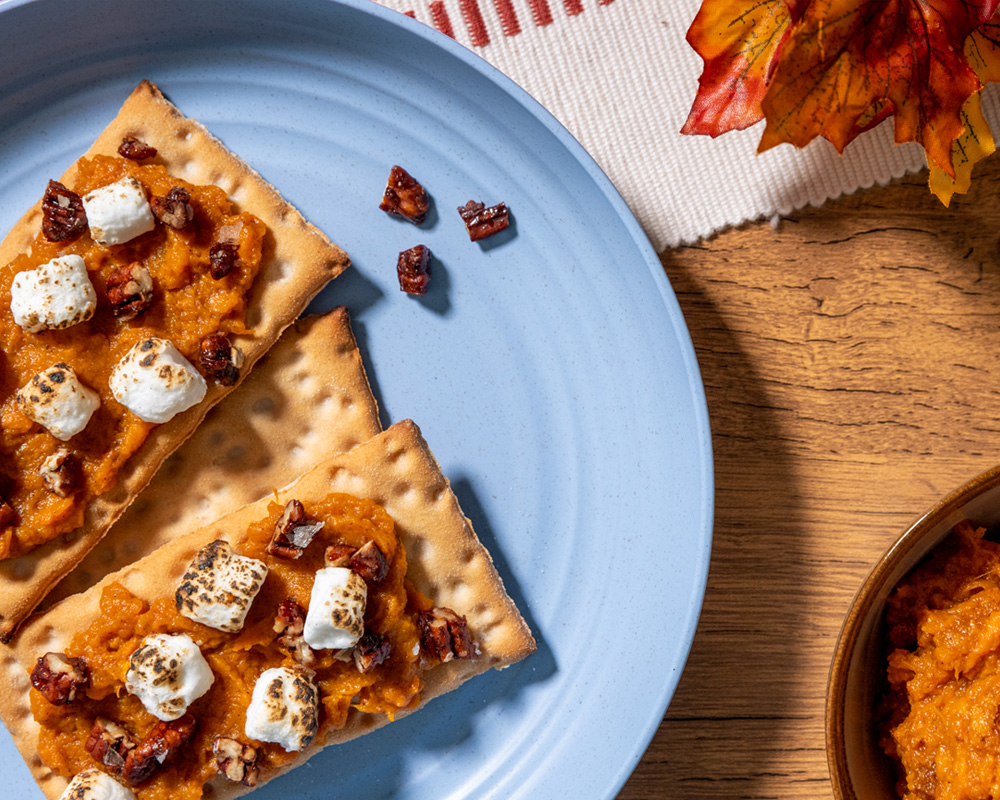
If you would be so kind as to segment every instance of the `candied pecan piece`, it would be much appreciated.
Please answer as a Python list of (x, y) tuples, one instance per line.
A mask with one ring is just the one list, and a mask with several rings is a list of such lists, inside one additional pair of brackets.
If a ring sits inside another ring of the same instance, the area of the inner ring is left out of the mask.
[(391, 644), (387, 636), (373, 632), (366, 632), (354, 647), (353, 655), (356, 666), (360, 672), (365, 673), (382, 663), (389, 658), (391, 651)]
[(305, 641), (303, 635), (305, 616), (305, 612), (299, 604), (290, 597), (279, 604), (273, 627), (278, 636), (276, 640), (277, 644), (287, 649), (296, 661), (306, 667), (311, 667), (315, 662), (316, 658), (315, 653)]
[(71, 453), (65, 448), (59, 448), (56, 452), (44, 460), (40, 469), (40, 474), (45, 485), (51, 492), (61, 498), (66, 498), (79, 486), (82, 476), (80, 463), (75, 455)]
[(135, 261), (114, 270), (106, 281), (108, 301), (116, 318), (123, 321), (130, 320), (150, 306), (153, 299), (153, 282), (149, 271), (141, 262)]
[(484, 203), (471, 200), (464, 206), (457, 209), (464, 222), (471, 241), (477, 241), (495, 234), (507, 228), (509, 224), (509, 213), (503, 201), (494, 206), (485, 207)]
[(421, 244), (400, 252), (397, 261), (397, 273), (400, 289), (408, 294), (417, 295), (423, 295), (427, 293), (431, 272), (431, 252), (429, 248)]
[(74, 701), (78, 690), (89, 681), (89, 672), (84, 658), (70, 658), (61, 653), (49, 652), (39, 658), (30, 676), (31, 684), (53, 705), (64, 705)]
[(190, 193), (182, 187), (174, 186), (165, 197), (153, 196), (150, 201), (150, 207), (156, 217), (165, 224), (176, 229), (181, 229), (194, 219), (194, 210), (190, 202), (191, 198)]
[(224, 386), (231, 386), (238, 382), (244, 359), (242, 351), (231, 343), (227, 335), (220, 333), (207, 335), (201, 342), (200, 355), (201, 366), (206, 375), (214, 379)]
[(475, 658), (478, 654), (478, 649), (472, 640), (465, 617), (457, 615), (454, 611), (446, 607), (437, 607), (431, 610), (418, 613), (418, 624), (421, 630), (421, 645), (433, 657), (446, 663), (454, 658)]
[(350, 568), (368, 583), (377, 583), (384, 579), (388, 571), (388, 562), (384, 554), (373, 540), (369, 540), (350, 557), (349, 564)]
[(355, 552), (355, 548), (341, 544), (336, 544), (328, 546), (324, 554), (325, 567), (350, 567), (350, 560)]
[(222, 736), (216, 736), (213, 742), (213, 751), (216, 769), (227, 778), (233, 782), (237, 782), (249, 787), (255, 786), (259, 777), (258, 754), (256, 749), (233, 738)]
[(324, 523), (308, 518), (300, 501), (293, 499), (287, 503), (281, 516), (276, 524), (274, 534), (268, 548), (268, 552), (276, 556), (291, 559), (298, 559), (304, 550), (323, 527)]
[(132, 136), (125, 136), (118, 148), (119, 155), (125, 158), (133, 160), (142, 160), (150, 158), (157, 154), (157, 149), (149, 145), (145, 142)]
[(394, 165), (391, 170), (379, 209), (403, 218), (415, 224), (420, 224), (425, 220), (429, 205), (429, 198), (423, 186), (417, 181), (404, 169), (398, 165)]
[(237, 244), (229, 242), (218, 242), (211, 247), (209, 252), (210, 264), (210, 273), (213, 279), (219, 280), (227, 276), (234, 269), (237, 259)]
[(160, 721), (142, 740), (139, 744), (128, 752), (121, 773), (122, 778), (129, 786), (137, 786), (149, 780), (161, 765), (172, 755), (185, 745), (193, 734), (196, 726), (196, 720), (191, 714), (187, 714), (174, 721)]
[(88, 739), (85, 744), (85, 749), (96, 761), (106, 766), (113, 774), (120, 775), (124, 767), (127, 754), (139, 744), (138, 740), (125, 728), (110, 720), (102, 717), (98, 717), (92, 728)]
[(87, 216), (80, 195), (70, 190), (58, 181), (50, 180), (43, 198), (41, 207), (43, 215), (41, 226), (44, 237), (53, 242), (59, 242), (77, 238), (88, 228)]

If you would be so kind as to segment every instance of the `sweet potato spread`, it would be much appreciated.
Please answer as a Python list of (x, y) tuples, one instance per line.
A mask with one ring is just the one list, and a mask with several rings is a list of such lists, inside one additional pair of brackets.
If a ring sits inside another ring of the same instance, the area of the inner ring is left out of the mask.
[[(0, 496), (6, 505), (0, 517), (0, 558), (15, 557), (83, 524), (87, 500), (111, 490), (122, 464), (139, 448), (154, 425), (131, 413), (115, 399), (108, 386), (110, 371), (136, 343), (153, 336), (169, 340), (194, 366), (199, 364), (199, 348), (204, 336), (245, 331), (246, 296), (259, 267), (267, 228), (251, 213), (236, 214), (224, 191), (215, 186), (196, 186), (169, 175), (154, 159), (143, 163), (118, 157), (98, 156), (81, 162), (79, 183), (68, 188), (80, 195), (130, 176), (139, 180), (150, 198), (167, 196), (175, 186), (189, 191), (193, 219), (179, 229), (157, 221), (154, 229), (120, 245), (98, 246), (86, 229), (77, 239), (51, 242), (39, 232), (30, 250), (0, 270)], [(39, 267), (54, 258), (73, 254), (83, 258), (98, 299), (92, 318), (66, 328), (27, 332), (15, 322), (11, 310), (11, 287), (16, 274)], [(99, 395), (100, 405), (83, 430), (64, 443), (22, 414), (14, 398), (19, 388), (56, 363), (69, 364), (82, 384)], [(153, 279), (152, 304), (132, 318), (117, 318), (109, 301), (109, 279), (115, 271), (136, 261), (144, 265)], [(68, 450), (76, 461), (76, 479), (70, 491), (56, 494), (42, 479), (42, 464), (60, 449)], [(236, 246), (235, 268), (221, 277), (211, 275), (209, 250), (222, 239)]]
[(984, 538), (985, 530), (963, 521), (935, 551), (931, 558), (904, 580), (889, 598), (887, 612), (889, 652), (887, 674), (888, 685), (880, 708), (882, 747), (898, 766), (897, 790), (903, 800), (987, 800), (1000, 797), (1000, 564), (1000, 545)]
[(215, 677), (210, 689), (187, 708), (197, 727), (186, 745), (168, 756), (151, 778), (131, 787), (140, 800), (195, 799), (203, 795), (203, 785), (218, 775), (212, 744), (221, 735), (255, 748), (261, 781), (296, 756), (276, 744), (249, 740), (244, 733), (246, 714), (255, 682), (266, 669), (284, 666), (299, 668), (294, 651), (276, 634), (276, 612), (287, 599), (308, 610), (315, 571), (324, 567), (331, 544), (351, 551), (373, 541), (386, 559), (385, 575), (369, 585), (364, 626), (389, 640), (389, 657), (366, 672), (329, 650), (314, 650), (309, 666), (320, 693), (319, 727), (315, 742), (322, 743), (327, 732), (343, 727), (350, 709), (392, 717), (397, 711), (420, 703), (421, 669), (434, 661), (422, 652), (418, 613), (429, 610), (432, 604), (406, 581), (407, 559), (390, 516), (373, 501), (335, 493), (320, 502), (303, 504), (308, 518), (325, 522), (315, 539), (294, 559), (271, 554), (269, 546), (284, 509), (272, 502), (267, 517), (250, 526), (243, 538), (234, 538), (233, 552), (264, 561), (269, 571), (239, 633), (227, 633), (202, 625), (180, 614), (174, 596), (147, 603), (113, 582), (103, 591), (100, 616), (88, 629), (76, 635), (64, 656), (82, 659), (89, 674), (88, 682), (70, 703), (55, 704), (36, 689), (30, 691), (31, 710), (41, 726), (37, 751), (47, 766), (67, 777), (93, 767), (113, 771), (96, 761), (85, 745), (97, 718), (107, 718), (141, 740), (159, 723), (124, 686), (131, 656), (145, 637), (153, 633), (188, 634), (200, 648)]

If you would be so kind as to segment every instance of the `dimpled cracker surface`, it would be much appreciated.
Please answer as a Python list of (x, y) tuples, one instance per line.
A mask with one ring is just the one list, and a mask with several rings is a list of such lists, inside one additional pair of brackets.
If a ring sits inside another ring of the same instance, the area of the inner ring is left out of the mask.
[[(194, 183), (213, 183), (224, 189), (238, 208), (256, 214), (268, 227), (261, 267), (248, 299), (247, 325), (253, 332), (230, 338), (244, 352), (244, 377), (321, 288), (349, 265), (348, 256), (312, 225), (269, 184), (233, 154), (197, 122), (182, 115), (152, 84), (144, 80), (125, 102), (120, 111), (83, 157), (101, 154), (114, 155), (124, 136), (134, 136), (158, 148), (158, 155), (149, 161), (163, 164), (171, 174)], [(122, 466), (116, 487), (88, 503), (83, 526), (33, 550), (25, 556), (0, 562), (0, 639), (7, 641), (16, 627), (61, 577), (69, 573), (101, 538), (166, 459), (196, 428), (208, 410), (233, 388), (212, 383), (203, 402), (155, 428), (139, 450)], [(42, 222), (38, 204), (19, 221), (0, 244), (0, 265), (4, 265), (29, 248)], [(72, 190), (78, 166), (75, 162), (59, 179)]]
[(193, 531), (246, 504), (268, 495), (332, 454), (349, 450), (381, 432), (377, 409), (351, 328), (347, 310), (341, 306), (325, 315), (306, 318), (290, 327), (238, 390), (213, 408), (193, 435), (169, 457), (154, 478), (88, 556), (46, 596), (39, 607), (43, 609), (69, 595), (83, 591), (108, 574), (148, 554), (173, 539)]
[[(277, 494), (279, 502), (325, 498), (330, 492), (344, 492), (371, 498), (383, 506), (393, 518), (407, 553), (410, 580), (437, 605), (447, 606), (466, 617), (481, 654), (477, 659), (449, 661), (425, 672), (421, 706), (491, 668), (503, 668), (535, 651), (535, 641), (512, 600), (508, 597), (490, 556), (477, 537), (415, 423), (404, 420), (349, 452), (324, 461)], [(135, 594), (148, 600), (173, 594), (189, 562), (200, 547), (218, 538), (236, 542), (250, 523), (265, 516), (270, 498), (265, 498), (187, 536), (172, 541), (144, 559), (108, 577), (84, 593), (70, 597), (26, 621), (12, 647), (4, 652), (3, 675), (11, 689), (0, 695), (0, 714), (37, 782), (48, 797), (57, 798), (68, 782), (45, 767), (35, 753), (38, 728), (28, 708), (28, 673), (39, 656), (48, 651), (63, 651), (77, 631), (85, 629), (99, 613), (99, 598), (104, 585), (117, 580)], [(351, 712), (344, 729), (332, 731), (324, 742), (315, 742), (281, 772), (295, 768), (324, 746), (347, 741), (388, 723), (387, 717)], [(249, 789), (220, 777), (213, 781), (205, 796), (224, 798), (245, 794)]]

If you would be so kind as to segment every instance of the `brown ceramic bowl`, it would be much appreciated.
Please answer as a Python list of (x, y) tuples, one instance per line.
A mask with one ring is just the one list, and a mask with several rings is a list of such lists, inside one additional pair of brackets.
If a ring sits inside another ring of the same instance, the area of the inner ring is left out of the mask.
[(890, 763), (879, 746), (873, 711), (882, 668), (885, 601), (898, 582), (964, 518), (989, 528), (1000, 524), (1000, 470), (998, 466), (976, 477), (947, 496), (913, 523), (885, 553), (864, 582), (850, 607), (835, 650), (828, 685), (826, 708), (826, 747), (834, 795), (837, 800), (897, 800)]

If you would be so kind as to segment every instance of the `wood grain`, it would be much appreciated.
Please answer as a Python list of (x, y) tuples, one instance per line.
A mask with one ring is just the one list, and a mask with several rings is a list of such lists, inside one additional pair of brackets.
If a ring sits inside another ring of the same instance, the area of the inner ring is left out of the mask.
[(946, 210), (926, 191), (926, 172), (785, 217), (776, 225), (757, 223), (660, 256), (689, 326), (703, 376), (712, 426), (716, 477), (714, 544), (704, 608), (690, 656), (671, 706), (642, 761), (619, 795), (622, 800), (737, 800), (741, 798), (795, 800), (831, 797), (824, 743), (824, 704), (828, 668), (848, 603), (880, 555), (914, 518), (953, 488), (1000, 461), (1000, 163), (996, 157), (980, 164), (971, 193)]

